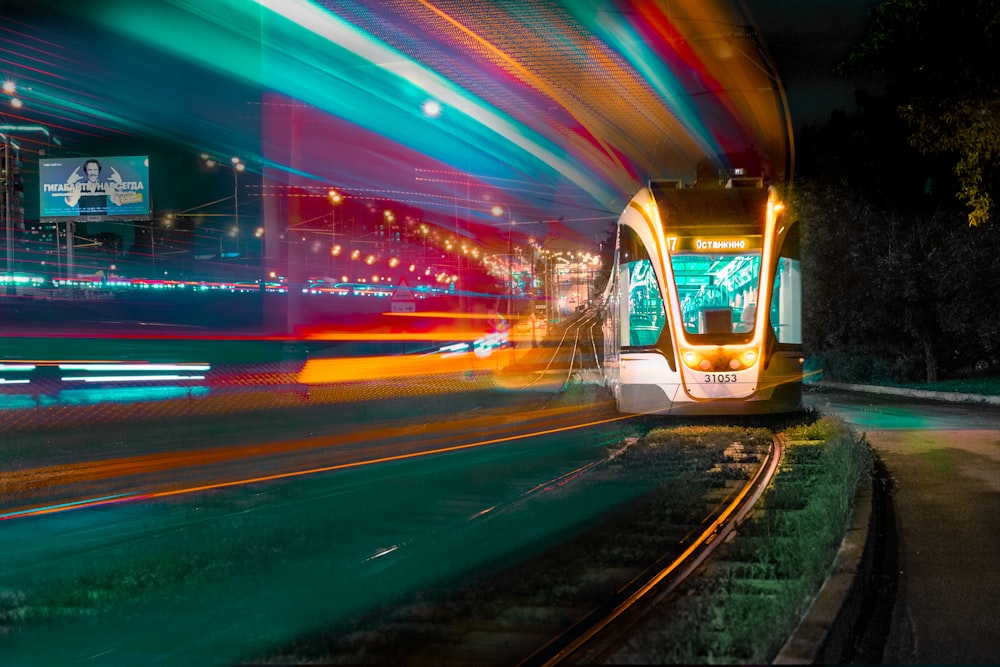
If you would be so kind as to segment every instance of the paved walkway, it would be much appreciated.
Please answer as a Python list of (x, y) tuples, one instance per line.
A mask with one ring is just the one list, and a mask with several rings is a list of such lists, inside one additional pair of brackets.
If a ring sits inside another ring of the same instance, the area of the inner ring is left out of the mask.
[[(828, 408), (864, 431), (891, 475), (898, 546), (897, 592), (882, 659), (885, 664), (1000, 663), (1000, 616), (995, 612), (1000, 595), (1000, 541), (995, 518), (1000, 515), (1000, 412), (992, 407), (972, 405), (990, 403), (989, 398), (960, 395), (931, 396), (915, 392), (903, 394), (915, 399), (933, 398), (937, 403), (917, 401), (900, 404), (883, 404), (861, 394), (851, 399), (832, 399)], [(900, 394), (884, 388), (852, 386), (851, 391)]]

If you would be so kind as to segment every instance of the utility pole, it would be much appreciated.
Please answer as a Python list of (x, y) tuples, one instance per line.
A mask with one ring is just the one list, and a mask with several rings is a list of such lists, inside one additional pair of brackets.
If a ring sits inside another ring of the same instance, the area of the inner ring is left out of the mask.
[(2, 210), (5, 230), (6, 268), (8, 288), (8, 294), (13, 290), (13, 226), (12, 213), (13, 175), (12, 168), (13, 164), (12, 153), (13, 147), (10, 138), (5, 134), (0, 134), (2, 139), (3, 159), (2, 165), (3, 175), (3, 206)]

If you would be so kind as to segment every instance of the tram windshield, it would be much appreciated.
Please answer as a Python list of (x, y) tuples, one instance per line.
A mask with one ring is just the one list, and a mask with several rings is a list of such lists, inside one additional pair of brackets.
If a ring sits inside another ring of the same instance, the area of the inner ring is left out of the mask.
[(759, 250), (748, 250), (741, 254), (712, 254), (696, 253), (671, 255), (671, 264), (683, 319), (684, 331), (689, 334), (753, 333), (758, 299), (758, 289), (760, 278), (761, 256)]

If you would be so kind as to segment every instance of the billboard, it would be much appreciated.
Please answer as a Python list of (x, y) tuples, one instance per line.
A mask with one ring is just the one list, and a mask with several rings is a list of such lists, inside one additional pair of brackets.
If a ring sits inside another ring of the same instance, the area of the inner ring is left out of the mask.
[(43, 158), (39, 160), (40, 201), (39, 214), (41, 220), (74, 220), (97, 221), (108, 219), (122, 219), (137, 220), (148, 219), (150, 215), (149, 171), (148, 156), (113, 156), (109, 157), (85, 157)]

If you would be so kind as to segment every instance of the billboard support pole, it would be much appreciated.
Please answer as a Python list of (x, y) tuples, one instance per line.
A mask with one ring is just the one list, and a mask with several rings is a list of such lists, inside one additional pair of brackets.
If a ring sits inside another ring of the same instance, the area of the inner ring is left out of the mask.
[(56, 255), (57, 263), (56, 267), (57, 277), (61, 277), (63, 269), (61, 253), (61, 244), (59, 236), (59, 221), (53, 222)]
[(67, 220), (66, 225), (66, 263), (67, 279), (72, 280), (74, 273), (74, 250), (75, 228), (75, 223), (71, 220)]

